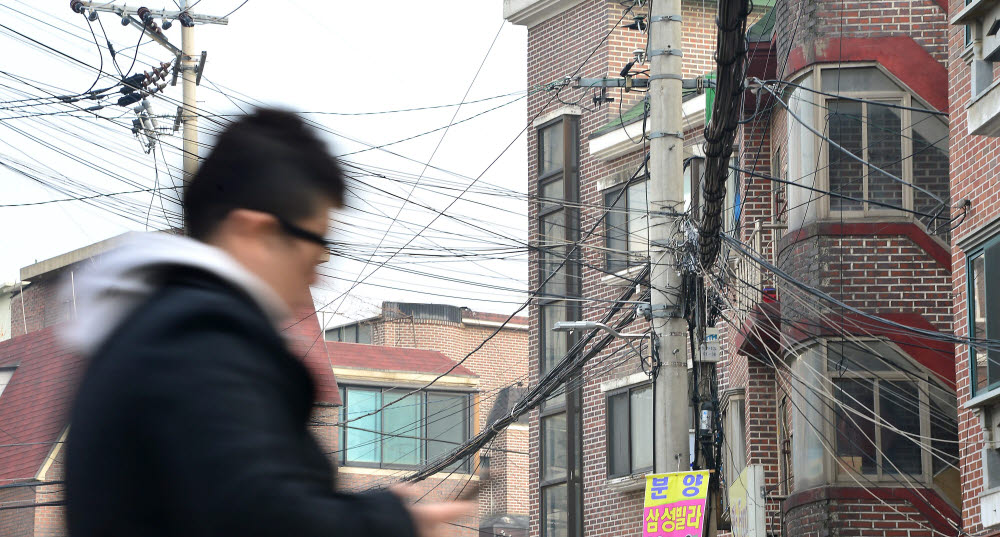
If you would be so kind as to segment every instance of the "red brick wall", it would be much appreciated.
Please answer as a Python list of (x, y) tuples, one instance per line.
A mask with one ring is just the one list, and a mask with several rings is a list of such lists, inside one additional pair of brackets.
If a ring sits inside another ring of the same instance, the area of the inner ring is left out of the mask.
[[(35, 520), (33, 537), (63, 537), (67, 535), (64, 506), (46, 506), (34, 508), (34, 516)], [(35, 503), (43, 503), (64, 500), (64, 484), (54, 484), (36, 487)], [(64, 455), (65, 451), (61, 449), (54, 459), (45, 477), (47, 481), (60, 481), (64, 479)]]
[(31, 278), (31, 283), (25, 286), (23, 294), (19, 293), (13, 296), (10, 306), (11, 310), (11, 335), (15, 336), (34, 331), (71, 319), (72, 315), (72, 300), (62, 300), (59, 294), (59, 286), (64, 282), (60, 279), (63, 274), (69, 275), (71, 268), (66, 268), (55, 272)]
[[(23, 508), (0, 511), (0, 535), (15, 537), (29, 537), (33, 535), (35, 519), (34, 514), (35, 508)], [(34, 487), (19, 487), (17, 488), (0, 489), (0, 505), (18, 505), (31, 503), (35, 501)]]
[[(961, 58), (965, 47), (963, 26), (953, 26), (948, 31), (949, 69), (949, 102), (951, 199), (957, 201), (967, 199), (972, 203), (967, 215), (952, 233), (953, 238), (960, 238), (979, 229), (1000, 215), (1000, 186), (994, 178), (995, 163), (1000, 156), (1000, 141), (996, 138), (969, 135), (966, 107), (971, 97), (970, 66)], [(957, 391), (959, 407), (958, 411), (962, 492), (963, 503), (962, 516), (965, 531), (972, 535), (995, 533), (996, 529), (988, 530), (981, 525), (978, 496), (984, 491), (985, 475), (981, 459), (984, 439), (977, 414), (960, 406), (973, 396), (972, 390), (968, 348), (964, 345), (957, 345), (955, 354)], [(969, 337), (966, 256), (953, 239), (951, 265), (953, 274), (954, 318), (955, 334), (961, 337)], [(961, 0), (952, 0), (950, 4), (951, 13), (958, 13), (966, 4)]]
[(894, 36), (907, 36), (911, 38), (939, 62), (943, 64), (948, 60), (948, 31), (947, 14), (932, 0), (913, 0), (906, 2), (849, 2), (792, 0), (777, 3), (776, 33), (777, 37), (779, 65), (778, 77), (792, 75), (784, 61), (789, 55), (789, 49), (804, 49), (807, 61), (815, 54), (814, 45), (824, 39), (842, 38), (846, 39)]

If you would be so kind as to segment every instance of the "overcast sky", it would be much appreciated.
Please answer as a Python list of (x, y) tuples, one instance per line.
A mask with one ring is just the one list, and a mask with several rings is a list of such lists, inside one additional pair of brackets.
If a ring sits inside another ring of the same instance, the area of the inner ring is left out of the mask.
[[(501, 0), (462, 3), (389, 0), (375, 3), (292, 0), (277, 2), (250, 0), (222, 26), (198, 25), (195, 49), (209, 54), (198, 98), (202, 113), (233, 114), (257, 101), (305, 112), (327, 129), (369, 144), (380, 145), (448, 126), (458, 108), (444, 107), (416, 112), (344, 116), (340, 113), (375, 112), (446, 105), (477, 100), (458, 109), (455, 126), (386, 147), (397, 155), (372, 150), (344, 157), (370, 171), (377, 166), (386, 179), (366, 173), (353, 185), (355, 210), (339, 216), (331, 237), (345, 242), (357, 261), (336, 260), (322, 270), (324, 277), (314, 292), (318, 305), (356, 319), (371, 313), (382, 300), (438, 302), (509, 313), (526, 297), (526, 254), (507, 247), (526, 241), (525, 60), (526, 29), (503, 22)], [(79, 110), (95, 102), (44, 104), (22, 98), (83, 93), (95, 80), (101, 60), (85, 17), (73, 13), (65, 0), (10, 1), (0, 7), (0, 80), (0, 160), (1, 205), (0, 214), (0, 282), (17, 280), (19, 268), (127, 231), (161, 228), (172, 222), (168, 207), (149, 194), (112, 196), (126, 217), (114, 214), (108, 200), (72, 201), (17, 207), (8, 205), (49, 201), (97, 193), (116, 193), (168, 184), (168, 176), (180, 174), (179, 135), (161, 135), (158, 148), (148, 155), (129, 130), (135, 114), (106, 100), (107, 107), (94, 113)], [(100, 20), (116, 51), (120, 69), (128, 72), (140, 31), (121, 25), (118, 17), (105, 13)], [(143, 41), (133, 73), (172, 58), (165, 48)], [(180, 83), (152, 101), (157, 115), (171, 115), (181, 97)], [(96, 88), (112, 85), (116, 76), (99, 24), (93, 23), (107, 75), (96, 82)], [(221, 16), (238, 6), (241, 0), (201, 0), (194, 12)], [(442, 210), (454, 204), (399, 255), (357, 286), (352, 285), (410, 240)], [(335, 153), (349, 153), (369, 147), (326, 132)], [(200, 141), (208, 145), (217, 126), (202, 118)], [(164, 36), (180, 47), (180, 24), (175, 24)], [(172, 0), (153, 0), (146, 7), (173, 9)], [(374, 264), (362, 263), (381, 242)], [(71, 195), (53, 190), (52, 185), (74, 188)], [(453, 204), (454, 198), (471, 184), (471, 189)], [(426, 207), (408, 204), (399, 212), (405, 198)], [(353, 286), (347, 301), (338, 298)]]

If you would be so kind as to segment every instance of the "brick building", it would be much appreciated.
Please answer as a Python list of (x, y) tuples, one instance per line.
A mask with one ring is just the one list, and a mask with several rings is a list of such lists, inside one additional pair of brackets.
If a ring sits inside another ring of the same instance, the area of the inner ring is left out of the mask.
[[(418, 303), (382, 302), (380, 315), (325, 330), (329, 355), (345, 404), (341, 411), (340, 446), (341, 483), (358, 490), (400, 479), (408, 470), (447, 451), (509, 412), (509, 406), (520, 397), (520, 385), (527, 385), (527, 319), (502, 315), (478, 312), (454, 306)], [(525, 536), (527, 525), (527, 425), (515, 424), (503, 431), (477, 458), (458, 465), (450, 475), (432, 478), (421, 484), (440, 498), (452, 498), (474, 478), (470, 474), (490, 475), (480, 492), (478, 517), (460, 524), (479, 528), (483, 535)], [(369, 413), (373, 405), (389, 403), (393, 397), (423, 386), (441, 374), (445, 375), (423, 394), (410, 397), (421, 399), (416, 405), (399, 404), (400, 411), (390, 410), (363, 419), (365, 426), (346, 420)], [(357, 427), (391, 434), (396, 427), (417, 438), (382, 437), (380, 454), (373, 449), (378, 442), (375, 433), (362, 431)], [(420, 434), (409, 424), (423, 422)], [(459, 535), (471, 534), (467, 528), (452, 532)], [(394, 420), (407, 425), (393, 426)]]
[[(604, 0), (505, 0), (504, 15), (509, 22), (527, 27), (526, 86), (549, 88), (528, 95), (528, 146), (529, 238), (532, 245), (529, 270), (532, 290), (546, 282), (530, 309), (530, 379), (533, 384), (560, 361), (579, 335), (551, 330), (556, 321), (599, 320), (620, 296), (639, 282), (634, 281), (646, 260), (647, 218), (643, 128), (648, 129), (641, 92), (574, 88), (576, 78), (616, 77), (647, 43), (643, 30), (649, 7)], [(582, 371), (530, 415), (529, 535), (550, 537), (570, 535), (630, 535), (640, 532), (643, 476), (652, 467), (652, 392), (648, 375), (649, 349), (646, 343), (629, 346), (618, 340), (592, 359)], [(684, 77), (692, 79), (714, 70), (715, 4), (698, 0), (682, 1)], [(689, 187), (698, 173), (701, 155), (700, 138), (705, 118), (705, 95), (692, 90), (684, 95), (686, 180)], [(698, 190), (687, 188), (689, 206), (697, 203)], [(637, 321), (626, 331), (639, 333), (649, 327)], [(582, 238), (579, 250), (567, 247)], [(603, 96), (614, 100), (596, 107)], [(638, 61), (632, 71), (639, 71), (646, 65)]]
[(956, 375), (959, 410), (963, 529), (971, 535), (995, 535), (1000, 533), (1000, 464), (998, 417), (997, 365), (1000, 361), (996, 346), (1000, 333), (1000, 246), (1000, 187), (992, 177), (992, 163), (1000, 154), (997, 126), (1000, 115), (996, 85), (996, 32), (991, 29), (997, 16), (995, 3), (975, 2), (951, 2), (952, 26), (948, 35), (950, 128), (951, 142), (951, 197), (963, 212), (953, 232), (950, 258), (953, 280), (955, 335), (963, 339), (992, 340), (992, 346), (956, 344)]
[[(318, 383), (312, 429), (323, 447), (340, 466), (338, 486), (348, 491), (390, 485), (416, 465), (447, 451), (479, 430), (492, 409), (498, 412), (517, 395), (516, 382), (525, 370), (526, 336), (523, 319), (516, 319), (465, 363), (479, 373), (455, 362), (488, 336), (506, 317), (454, 309), (461, 323), (424, 322), (414, 316), (382, 322), (377, 334), (389, 334), (398, 347), (325, 342), (315, 312), (303, 311), (283, 331), (294, 354), (301, 356)], [(83, 360), (69, 352), (57, 337), (60, 326), (74, 318), (74, 295), (58, 293), (86, 265), (126, 240), (123, 235), (22, 268), (20, 283), (2, 288), (8, 313), (2, 319), (14, 336), (0, 342), (0, 416), (4, 438), (0, 443), (0, 535), (14, 537), (65, 536), (62, 484), (63, 441), (74, 388), (84, 368)], [(449, 535), (478, 535), (481, 521), (486, 532), (510, 535), (523, 534), (526, 494), (526, 429), (515, 427), (496, 440), (488, 453), (428, 479), (418, 485), (430, 501), (450, 499), (474, 477), (470, 475), (477, 467), (488, 466), (493, 479), (481, 490), (482, 508), (479, 515), (459, 522)], [(373, 416), (342, 424), (352, 409), (364, 414), (443, 374), (433, 387)], [(398, 464), (383, 464), (382, 453), (395, 453)], [(443, 348), (442, 352), (413, 348), (433, 345)], [(341, 403), (347, 399), (357, 402), (346, 410)], [(339, 386), (335, 375), (343, 375), (344, 384)], [(482, 389), (488, 381), (492, 391)]]
[[(723, 300), (723, 359), (717, 367), (722, 445), (722, 491), (754, 474), (759, 483), (745, 500), (763, 520), (757, 535), (953, 535), (961, 523), (953, 345), (941, 342), (952, 335), (952, 261), (948, 253), (953, 195), (948, 190), (949, 142), (947, 75), (948, 5), (928, 0), (882, 3), (785, 0), (770, 6), (755, 2), (748, 29), (748, 77), (779, 81), (748, 90), (732, 165), (743, 170), (728, 177), (725, 232), (739, 239), (744, 249), (778, 267), (782, 278), (770, 273), (740, 249), (727, 248), (705, 287)], [(575, 340), (575, 335), (551, 330), (555, 321), (600, 318), (621, 294), (645, 263), (647, 202), (642, 177), (644, 115), (639, 95), (607, 92), (616, 101), (596, 108), (591, 91), (553, 85), (528, 97), (529, 237), (541, 252), (531, 257), (531, 288), (545, 284), (530, 314), (532, 382), (554, 366)], [(639, 530), (642, 476), (651, 469), (652, 413), (647, 347), (630, 350), (621, 341), (594, 358), (561, 396), (531, 415), (530, 535), (628, 535)], [(625, 27), (645, 7), (600, 0), (505, 0), (505, 18), (528, 27), (527, 86), (540, 88), (568, 77), (617, 78), (634, 50), (645, 48), (645, 34)], [(714, 4), (683, 1), (681, 13), (685, 79), (713, 71)], [(697, 215), (705, 97), (694, 92), (684, 96), (686, 207)], [(726, 528), (734, 516), (725, 493), (717, 509), (719, 528)], [(639, 333), (649, 327), (639, 320), (628, 329)]]

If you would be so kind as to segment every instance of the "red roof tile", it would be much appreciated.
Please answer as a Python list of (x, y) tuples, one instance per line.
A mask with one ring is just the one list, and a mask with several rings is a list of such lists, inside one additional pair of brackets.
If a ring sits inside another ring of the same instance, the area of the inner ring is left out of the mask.
[(362, 344), (336, 342), (326, 342), (330, 363), (334, 366), (376, 370), (440, 374), (454, 367), (448, 375), (478, 377), (472, 371), (450, 359), (438, 351), (408, 348), (390, 347)]
[(84, 359), (69, 352), (57, 338), (53, 326), (0, 342), (0, 367), (17, 366), (9, 382), (0, 397), (0, 458), (0, 484), (9, 483), (13, 480), (34, 478), (67, 422), (69, 410), (78, 380), (83, 371)]

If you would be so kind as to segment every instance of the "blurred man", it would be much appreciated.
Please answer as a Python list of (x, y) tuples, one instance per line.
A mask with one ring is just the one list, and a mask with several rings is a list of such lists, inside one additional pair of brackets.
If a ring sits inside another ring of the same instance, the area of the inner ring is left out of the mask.
[(394, 492), (348, 495), (334, 491), (333, 468), (306, 427), (316, 387), (302, 362), (287, 350), (278, 329), (295, 309), (312, 306), (308, 286), (316, 280), (315, 266), (327, 257), (328, 213), (341, 205), (344, 187), (341, 169), (315, 134), (295, 115), (277, 110), (260, 110), (228, 127), (184, 191), (183, 204), (187, 237), (153, 233), (105, 257), (75, 286), (80, 320), (66, 334), (68, 340), (91, 358), (72, 412), (66, 462), (67, 518), (71, 537), (226, 536), (430, 536), (438, 525), (469, 513), (470, 503), (406, 505)]

